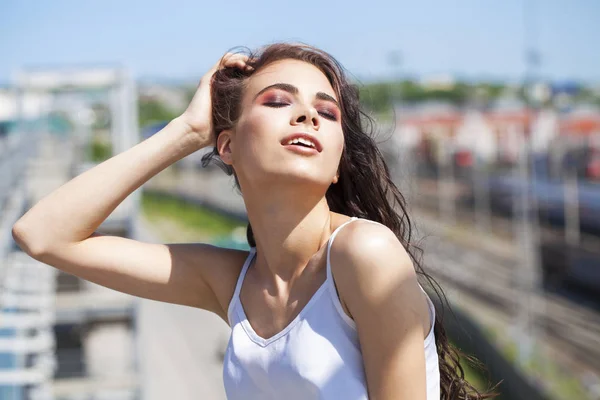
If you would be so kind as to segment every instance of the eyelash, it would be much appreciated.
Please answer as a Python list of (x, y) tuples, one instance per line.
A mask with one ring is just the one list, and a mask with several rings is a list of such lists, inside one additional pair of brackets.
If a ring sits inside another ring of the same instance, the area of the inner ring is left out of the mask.
[[(290, 104), (289, 103), (277, 102), (267, 102), (263, 104), (271, 107), (280, 108)], [(333, 114), (328, 112), (320, 112), (320, 114), (324, 116), (326, 118), (333, 121), (337, 121), (337, 117)]]

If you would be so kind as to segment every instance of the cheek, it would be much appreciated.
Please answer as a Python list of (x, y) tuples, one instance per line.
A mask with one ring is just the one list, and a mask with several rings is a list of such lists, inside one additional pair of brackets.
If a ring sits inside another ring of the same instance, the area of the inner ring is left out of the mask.
[(344, 147), (344, 137), (343, 132), (340, 132), (339, 136), (338, 145), (338, 149), (340, 156), (342, 152)]
[(266, 135), (271, 127), (272, 123), (271, 121), (265, 113), (256, 112), (249, 115), (244, 126), (244, 132), (246, 132), (248, 136), (257, 139)]
[(235, 158), (238, 160), (246, 159), (242, 163), (254, 163), (254, 159), (261, 153), (265, 153), (272, 145), (273, 140), (274, 122), (273, 115), (267, 115), (266, 113), (258, 111), (251, 111), (240, 119), (236, 128), (237, 134), (236, 141), (237, 153)]
[(339, 131), (335, 136), (335, 140), (332, 145), (338, 159), (341, 158), (344, 146), (344, 139), (343, 132)]
[(240, 128), (246, 138), (252, 142), (261, 141), (268, 138), (273, 135), (273, 131), (277, 131), (278, 122), (282, 117), (281, 113), (268, 112), (267, 108), (256, 107), (249, 110), (245, 116), (240, 121)]

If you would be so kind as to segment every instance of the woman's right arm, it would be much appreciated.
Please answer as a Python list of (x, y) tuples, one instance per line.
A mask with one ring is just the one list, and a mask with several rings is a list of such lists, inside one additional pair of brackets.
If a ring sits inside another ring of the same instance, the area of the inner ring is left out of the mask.
[[(222, 314), (211, 283), (221, 264), (225, 263), (228, 251), (206, 244), (155, 244), (140, 242), (132, 239), (97, 234), (96, 230), (125, 198), (156, 174), (175, 162), (212, 143), (210, 136), (210, 80), (219, 63), (202, 78), (193, 101), (184, 114), (170, 122), (166, 127), (149, 138), (72, 179), (42, 199), (15, 223), (12, 233), (17, 245), (33, 258), (86, 280), (126, 293), (155, 300), (198, 307)], [(228, 63), (240, 63), (233, 60)]]

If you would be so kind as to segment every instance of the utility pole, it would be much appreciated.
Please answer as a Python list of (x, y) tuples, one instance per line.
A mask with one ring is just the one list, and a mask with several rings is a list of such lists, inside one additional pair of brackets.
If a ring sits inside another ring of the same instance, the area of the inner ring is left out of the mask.
[[(387, 62), (391, 69), (390, 98), (392, 104), (394, 133), (397, 135), (403, 134), (403, 130), (397, 125), (401, 124), (402, 110), (402, 54), (400, 50), (392, 50), (387, 55)], [(407, 138), (397, 137), (394, 143), (398, 144), (398, 159), (394, 164), (395, 170), (404, 172), (400, 176), (404, 182), (399, 183), (405, 190), (404, 194), (410, 207), (412, 205), (413, 193), (413, 189), (416, 178), (416, 167), (414, 164), (416, 160), (413, 153), (414, 149), (406, 139)]]
[(526, 107), (529, 115), (526, 125), (517, 171), (518, 180), (517, 191), (519, 198), (516, 209), (519, 220), (517, 238), (521, 244), (523, 266), (517, 269), (517, 284), (520, 289), (517, 316), (518, 338), (518, 361), (522, 366), (531, 358), (533, 345), (537, 331), (535, 315), (543, 310), (543, 304), (537, 304), (536, 299), (542, 299), (543, 295), (541, 291), (539, 244), (540, 240), (536, 183), (536, 174), (535, 161), (532, 151), (532, 121), (538, 117), (538, 105), (537, 100), (533, 98), (532, 93), (537, 78), (536, 74), (540, 64), (540, 57), (535, 45), (535, 34), (533, 0), (525, 0), (524, 5), (525, 56), (526, 70), (523, 88)]
[[(398, 112), (400, 110), (402, 101), (402, 65), (403, 59), (401, 51), (395, 50), (388, 53), (388, 63), (392, 71), (392, 83), (391, 98), (394, 110), (394, 112)], [(396, 115), (396, 120), (398, 119), (398, 115)]]
[(439, 208), (442, 219), (449, 226), (456, 224), (456, 211), (455, 200), (456, 196), (454, 176), (454, 141), (447, 130), (440, 129), (439, 139), (440, 143), (438, 155), (439, 174), (438, 179), (438, 190)]

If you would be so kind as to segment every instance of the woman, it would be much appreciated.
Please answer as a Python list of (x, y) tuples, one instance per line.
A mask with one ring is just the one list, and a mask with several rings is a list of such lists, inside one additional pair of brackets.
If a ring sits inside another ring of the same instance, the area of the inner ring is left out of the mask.
[[(224, 384), (229, 399), (444, 399), (481, 398), (463, 378), (462, 370), (435, 315), (435, 308), (417, 280), (417, 271), (425, 277), (410, 241), (411, 227), (402, 196), (391, 180), (383, 158), (365, 129), (356, 89), (347, 82), (342, 67), (327, 53), (306, 45), (275, 44), (249, 55), (227, 53), (202, 79), (187, 110), (152, 137), (71, 180), (35, 205), (13, 226), (13, 236), (21, 248), (36, 259), (87, 280), (140, 297), (201, 308), (216, 313), (233, 328), (224, 363)], [(161, 170), (192, 153), (209, 146), (215, 147), (203, 160), (217, 159), (228, 173), (233, 173), (247, 209), (249, 252), (220, 248), (205, 244), (151, 244), (95, 233), (96, 229), (127, 196)]]

